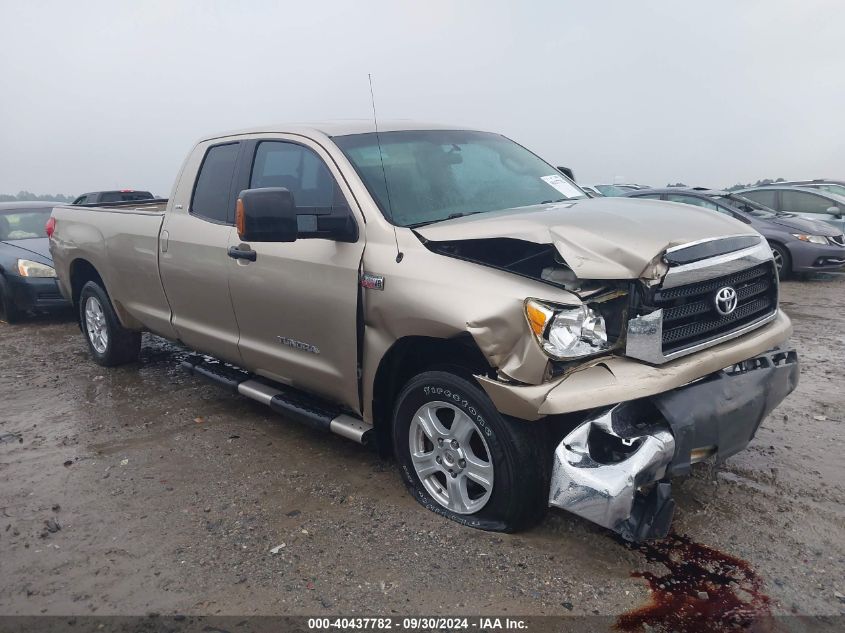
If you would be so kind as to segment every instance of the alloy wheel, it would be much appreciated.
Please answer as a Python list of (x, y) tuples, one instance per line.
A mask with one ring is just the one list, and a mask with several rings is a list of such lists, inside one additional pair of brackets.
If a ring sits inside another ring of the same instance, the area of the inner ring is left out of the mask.
[(409, 443), (411, 458), (416, 473), (429, 495), (442, 506), (458, 514), (472, 514), (482, 509), (490, 499), (494, 482), (494, 469), (491, 454), (484, 438), (478, 428), (466, 413), (447, 402), (434, 401), (422, 405), (414, 415), (409, 430)]
[(779, 274), (783, 267), (784, 263), (782, 255), (778, 249), (772, 248), (772, 254), (776, 269)]
[(95, 296), (89, 296), (86, 301), (85, 306), (85, 310), (86, 332), (93, 347), (97, 353), (104, 354), (108, 347), (109, 339), (106, 318), (100, 301)]

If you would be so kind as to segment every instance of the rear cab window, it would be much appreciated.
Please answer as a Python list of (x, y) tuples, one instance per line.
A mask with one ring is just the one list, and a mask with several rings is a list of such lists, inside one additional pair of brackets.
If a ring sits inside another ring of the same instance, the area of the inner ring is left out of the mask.
[(215, 223), (230, 224), (234, 223), (234, 207), (231, 198), (231, 188), (240, 149), (240, 142), (236, 142), (212, 146), (208, 149), (199, 170), (191, 200), (190, 213), (201, 218)]
[(152, 199), (154, 197), (148, 192), (134, 192), (115, 191), (111, 192), (104, 192), (98, 201), (104, 203), (113, 202), (117, 202), (140, 201)]

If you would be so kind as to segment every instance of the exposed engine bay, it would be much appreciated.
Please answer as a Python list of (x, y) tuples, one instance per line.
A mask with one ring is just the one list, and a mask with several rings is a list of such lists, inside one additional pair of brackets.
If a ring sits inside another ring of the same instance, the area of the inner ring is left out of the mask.
[(447, 241), (430, 241), (420, 237), (426, 247), (433, 252), (495, 268), (551, 284), (577, 294), (582, 297), (588, 297), (608, 289), (613, 282), (581, 280), (565, 262), (554, 245), (537, 243), (504, 237)]

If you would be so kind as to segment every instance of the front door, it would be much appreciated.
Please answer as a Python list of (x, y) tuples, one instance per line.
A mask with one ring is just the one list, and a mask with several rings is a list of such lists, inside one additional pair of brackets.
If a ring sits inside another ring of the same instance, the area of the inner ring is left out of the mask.
[(172, 208), (167, 215), (160, 239), (160, 272), (166, 295), (172, 311), (172, 323), (181, 341), (190, 347), (236, 364), (241, 362), (238, 349), (238, 326), (229, 294), (229, 275), (231, 259), (227, 255), (227, 248), (234, 232), (234, 205), (233, 182), (242, 143), (214, 144), (196, 158), (202, 160), (194, 188), (180, 185), (171, 202)]
[(845, 221), (842, 217), (842, 213), (845, 213), (845, 209), (839, 209), (836, 202), (819, 194), (796, 190), (780, 190), (780, 209), (788, 213), (794, 213), (806, 218), (824, 221), (841, 231), (845, 231)]
[[(229, 244), (243, 250), (255, 250), (255, 260), (230, 259), (230, 292), (240, 332), (239, 349), (245, 366), (264, 376), (318, 394), (356, 410), (360, 408), (358, 393), (358, 329), (357, 325), (359, 269), (364, 247), (364, 236), (362, 230), (356, 243), (347, 243), (326, 239), (301, 239), (287, 243), (257, 242), (243, 243), (234, 232)], [(243, 165), (249, 165), (248, 188), (284, 187), (290, 190), (303, 226), (325, 214), (352, 214), (359, 228), (363, 226), (354, 200), (329, 155), (318, 144), (281, 137), (277, 139), (256, 140), (246, 145)]]

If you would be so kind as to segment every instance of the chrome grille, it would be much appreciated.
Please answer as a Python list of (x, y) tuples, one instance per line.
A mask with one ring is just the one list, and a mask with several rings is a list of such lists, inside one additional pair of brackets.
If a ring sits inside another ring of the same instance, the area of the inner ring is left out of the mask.
[[(701, 282), (667, 289), (656, 289), (650, 307), (663, 309), (662, 332), (662, 349), (664, 354), (669, 354), (685, 348), (694, 346), (754, 322), (773, 313), (777, 306), (777, 282), (774, 266), (768, 262), (746, 270)], [(716, 310), (715, 293), (723, 287), (735, 288), (737, 295), (737, 307), (730, 315), (722, 315)]]
[(831, 244), (841, 246), (845, 246), (845, 235), (841, 234), (836, 236), (829, 236), (828, 239), (831, 243)]
[[(694, 242), (667, 249), (664, 262), (670, 265), (659, 286), (640, 285), (635, 302), (634, 313), (628, 321), (626, 332), (625, 353), (628, 357), (659, 364), (696, 352), (746, 334), (777, 319), (778, 283), (769, 245), (760, 237), (749, 242), (747, 234)], [(735, 290), (735, 297), (723, 296), (723, 301), (735, 298), (735, 308), (726, 315), (717, 309), (716, 294), (729, 288)], [(709, 252), (709, 257), (699, 257)]]

